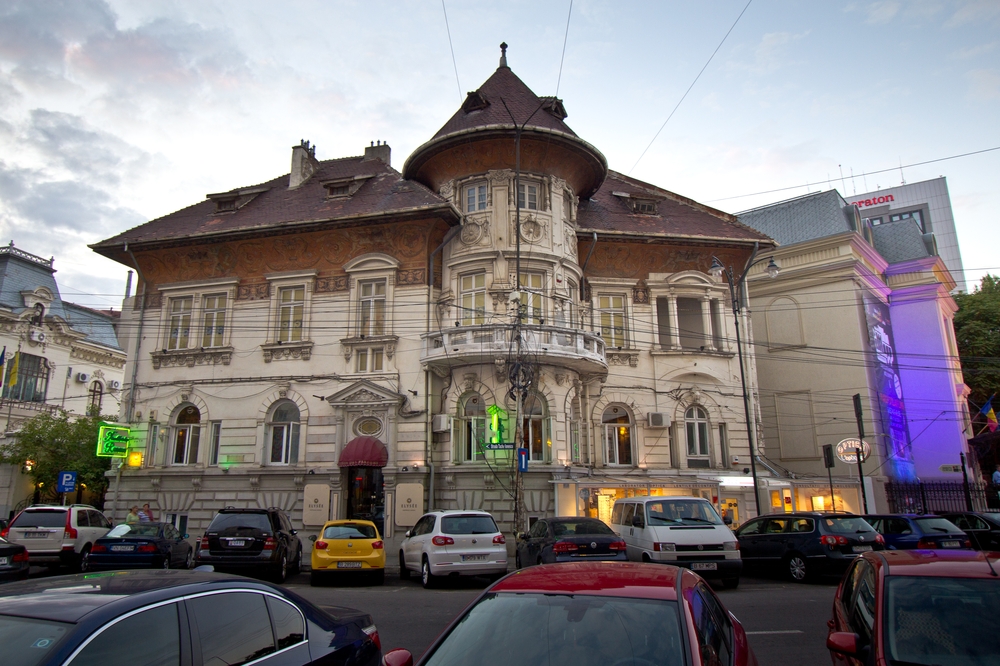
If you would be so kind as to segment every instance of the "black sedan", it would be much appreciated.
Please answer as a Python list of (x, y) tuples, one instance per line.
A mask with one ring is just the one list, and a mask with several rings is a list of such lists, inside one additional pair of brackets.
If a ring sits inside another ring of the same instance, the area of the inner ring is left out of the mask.
[(952, 513), (942, 513), (941, 516), (953, 523), (969, 537), (973, 550), (994, 551), (1000, 550), (1000, 514), (992, 513), (958, 512)]
[(26, 548), (22, 545), (11, 543), (0, 537), (0, 581), (6, 581), (27, 578), (29, 571), (29, 567), (28, 554)]
[(517, 568), (537, 564), (576, 561), (627, 561), (625, 542), (600, 520), (592, 518), (566, 517), (539, 519), (527, 533), (519, 535), (515, 546)]
[(286, 665), (317, 664), (348, 664), (359, 666), (376, 666), (382, 657), (379, 639), (371, 615), (351, 609), (335, 609), (328, 613), (284, 588), (249, 579), (215, 572), (154, 570), (93, 573), (37, 579), (0, 586), (0, 634), (3, 638), (3, 663), (25, 666), (54, 666), (72, 661), (74, 666), (128, 663), (133, 666), (243, 664), (275, 654), (267, 663)]
[(194, 559), (193, 547), (185, 540), (188, 535), (182, 535), (170, 523), (148, 522), (117, 525), (103, 537), (96, 540), (91, 549), (84, 557), (81, 568), (85, 571), (140, 568), (192, 568)]

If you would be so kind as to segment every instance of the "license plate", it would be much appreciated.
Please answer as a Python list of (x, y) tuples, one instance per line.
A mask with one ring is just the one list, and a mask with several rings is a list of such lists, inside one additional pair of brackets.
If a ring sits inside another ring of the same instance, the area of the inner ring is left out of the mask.
[(870, 545), (862, 545), (858, 546), (853, 546), (852, 549), (853, 553), (858, 553), (872, 551), (873, 547)]
[(47, 532), (40, 532), (37, 531), (33, 532), (25, 532), (24, 535), (25, 538), (47, 538), (50, 534)]
[(713, 562), (701, 563), (696, 562), (691, 564), (692, 570), (717, 570), (717, 563)]
[(134, 550), (134, 545), (112, 545), (110, 548), (111, 551), (116, 552), (130, 552)]
[(941, 548), (960, 548), (961, 546), (960, 542), (955, 540), (951, 540), (947, 541), (941, 541)]
[(6, 566), (10, 564), (10, 562), (9, 557), (0, 557), (0, 566)]
[(247, 541), (240, 539), (232, 539), (227, 543), (231, 547), (245, 547)]
[(341, 561), (337, 563), (337, 568), (342, 569), (355, 569), (362, 568), (362, 562), (351, 562)]
[(462, 555), (462, 561), (485, 561), (488, 559), (488, 555), (482, 554), (480, 555)]

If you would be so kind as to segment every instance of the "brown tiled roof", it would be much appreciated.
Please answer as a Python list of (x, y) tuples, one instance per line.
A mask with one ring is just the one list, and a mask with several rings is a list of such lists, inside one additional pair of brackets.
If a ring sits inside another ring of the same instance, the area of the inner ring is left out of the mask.
[[(666, 236), (684, 238), (725, 239), (774, 243), (768, 236), (738, 222), (736, 216), (715, 209), (674, 193), (610, 170), (608, 176), (600, 188), (590, 199), (581, 201), (578, 210), (578, 224), (581, 231), (588, 232)], [(656, 214), (633, 213), (632, 203), (636, 198), (656, 202)]]
[[(259, 185), (237, 189), (230, 192), (251, 191), (239, 200), (234, 212), (216, 212), (216, 201), (209, 199), (153, 220), (91, 246), (96, 250), (119, 246), (126, 242), (135, 244), (259, 230), (356, 217), (414, 213), (427, 209), (448, 209), (448, 202), (418, 182), (403, 179), (397, 171), (378, 159), (366, 160), (359, 156), (318, 162), (318, 167), (311, 177), (295, 189), (288, 189), (289, 175), (284, 175)], [(348, 197), (329, 198), (322, 182), (356, 176), (369, 176), (355, 193)]]
[(459, 109), (435, 135), (432, 140), (454, 133), (479, 127), (502, 125), (512, 126), (511, 113), (519, 126), (530, 118), (526, 127), (537, 127), (563, 132), (572, 136), (577, 136), (562, 120), (545, 109), (539, 109), (542, 99), (534, 94), (507, 66), (500, 66), (490, 78), (486, 80), (476, 92), (488, 102), (485, 108), (469, 111)]

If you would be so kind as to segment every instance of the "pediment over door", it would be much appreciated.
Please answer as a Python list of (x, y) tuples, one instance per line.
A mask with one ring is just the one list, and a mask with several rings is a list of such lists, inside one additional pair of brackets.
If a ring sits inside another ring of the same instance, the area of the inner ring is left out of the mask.
[(368, 407), (379, 406), (399, 406), (403, 401), (405, 396), (367, 380), (360, 380), (326, 398), (326, 400), (331, 406), (348, 408), (364, 406)]

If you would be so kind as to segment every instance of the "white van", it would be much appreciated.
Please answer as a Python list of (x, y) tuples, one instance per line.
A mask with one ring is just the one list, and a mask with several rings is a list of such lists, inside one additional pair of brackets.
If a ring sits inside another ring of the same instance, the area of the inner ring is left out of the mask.
[(628, 560), (666, 563), (691, 569), (706, 578), (721, 579), (728, 588), (738, 586), (742, 565), (738, 540), (709, 501), (703, 498), (687, 496), (650, 496), (616, 500), (612, 511), (611, 527), (626, 543)]

